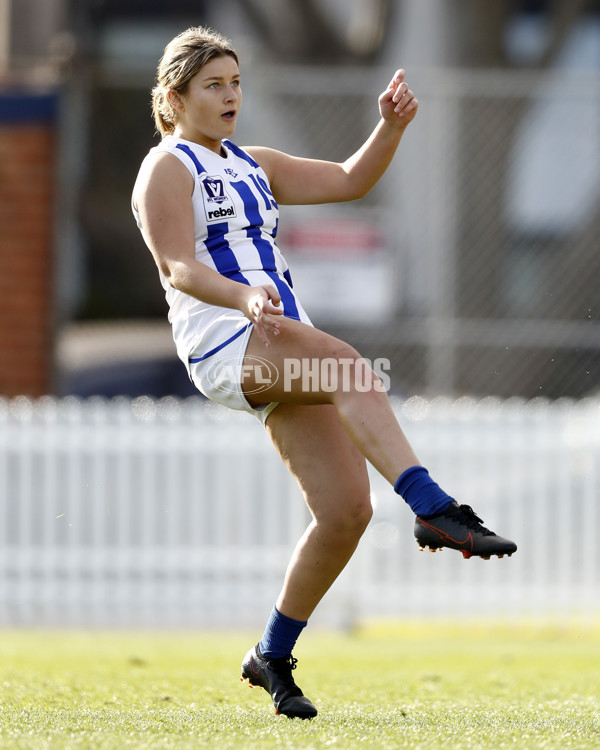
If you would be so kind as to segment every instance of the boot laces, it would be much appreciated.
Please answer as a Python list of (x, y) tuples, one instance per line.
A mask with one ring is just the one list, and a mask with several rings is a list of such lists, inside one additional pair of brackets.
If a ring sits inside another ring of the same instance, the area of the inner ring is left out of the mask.
[(290, 655), (290, 656), (274, 659), (270, 659), (268, 662), (270, 668), (277, 673), (281, 680), (285, 685), (288, 690), (290, 695), (302, 695), (301, 691), (295, 683), (292, 674), (292, 670), (296, 669), (298, 659)]
[(463, 504), (458, 506), (458, 511), (460, 511), (460, 521), (470, 529), (477, 531), (485, 536), (490, 535), (496, 535), (491, 531), (483, 526), (483, 519), (479, 518), (473, 510), (471, 506)]

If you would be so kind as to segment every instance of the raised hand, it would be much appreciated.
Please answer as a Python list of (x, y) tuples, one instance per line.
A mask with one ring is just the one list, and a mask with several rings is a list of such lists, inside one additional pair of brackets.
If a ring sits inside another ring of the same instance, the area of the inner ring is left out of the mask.
[(404, 69), (398, 69), (394, 75), (387, 88), (379, 97), (379, 107), (382, 118), (387, 122), (403, 129), (411, 122), (417, 113), (418, 105), (418, 101), (404, 80), (406, 73)]

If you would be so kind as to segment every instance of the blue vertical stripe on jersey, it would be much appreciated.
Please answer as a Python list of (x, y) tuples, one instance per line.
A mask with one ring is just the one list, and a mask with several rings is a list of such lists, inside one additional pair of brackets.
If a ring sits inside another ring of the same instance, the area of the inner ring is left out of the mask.
[(284, 312), (284, 316), (293, 319), (300, 320), (300, 315), (294, 295), (287, 283), (275, 272), (266, 271), (267, 274), (273, 282), (278, 290), (282, 300)]
[(249, 226), (254, 227), (260, 227), (265, 223), (260, 213), (258, 201), (249, 186), (244, 181), (230, 182), (230, 184), (240, 196), (243, 202), (245, 215), (248, 221)]
[(196, 168), (199, 175), (206, 171), (202, 165), (197, 158), (195, 154), (191, 148), (185, 144), (177, 144), (176, 148), (180, 149), (190, 157), (194, 164)]
[(272, 208), (277, 209), (278, 205), (274, 199), (272, 192), (268, 183), (262, 178), (260, 174), (256, 174), (256, 176), (252, 176), (260, 185), (266, 193), (270, 196), (270, 200)]
[(271, 243), (263, 238), (260, 227), (252, 226), (245, 229), (248, 237), (253, 243), (259, 254), (262, 270), (267, 271), (276, 271), (277, 269), (275, 257)]
[(218, 272), (227, 277), (242, 283), (249, 283), (240, 271), (240, 267), (238, 262), (225, 237), (229, 230), (228, 222), (220, 222), (208, 226), (205, 244)]
[(264, 200), (266, 210), (271, 210), (271, 203), (267, 195), (254, 174), (250, 174), (249, 176), (252, 181), (256, 187), (258, 192)]
[(276, 271), (276, 262), (272, 244), (262, 237), (261, 227), (265, 223), (260, 213), (258, 201), (252, 191), (246, 183), (239, 181), (230, 183), (242, 199), (246, 218), (248, 222), (248, 226), (246, 229), (246, 234), (252, 241), (259, 254), (262, 269), (266, 271)]

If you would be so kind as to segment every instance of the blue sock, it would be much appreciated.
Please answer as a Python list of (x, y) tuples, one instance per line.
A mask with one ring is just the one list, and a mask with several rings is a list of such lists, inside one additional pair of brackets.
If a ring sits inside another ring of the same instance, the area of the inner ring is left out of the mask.
[(291, 655), (293, 649), (300, 634), (307, 622), (298, 621), (281, 614), (274, 605), (259, 646), (262, 655), (271, 658), (278, 658)]
[(395, 492), (402, 496), (415, 514), (422, 516), (434, 515), (443, 511), (455, 500), (449, 496), (430, 477), (426, 468), (420, 466), (414, 466), (402, 473), (394, 486)]

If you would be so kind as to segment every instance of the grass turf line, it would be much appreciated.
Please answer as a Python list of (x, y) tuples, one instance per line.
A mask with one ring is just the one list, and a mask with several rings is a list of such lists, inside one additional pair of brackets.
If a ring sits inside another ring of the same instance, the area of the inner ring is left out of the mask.
[(257, 635), (223, 632), (136, 632), (0, 631), (0, 748), (14, 750), (106, 750), (184, 748), (323, 748), (494, 748), (600, 748), (600, 628), (519, 623), (501, 625), (441, 622), (372, 624), (351, 635), (307, 631), (298, 647), (297, 681), (319, 709), (319, 716), (309, 723), (275, 716), (268, 694), (239, 682), (240, 660)]

